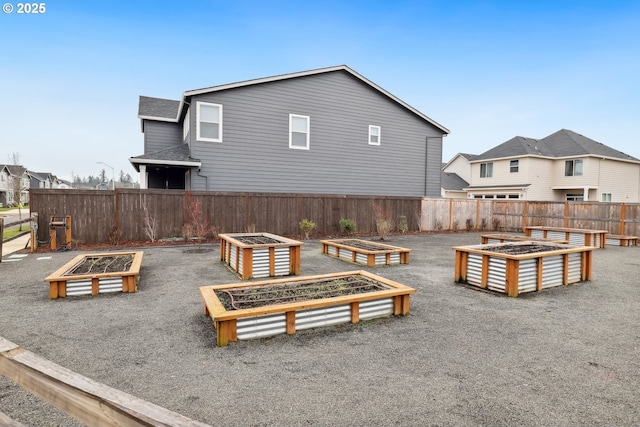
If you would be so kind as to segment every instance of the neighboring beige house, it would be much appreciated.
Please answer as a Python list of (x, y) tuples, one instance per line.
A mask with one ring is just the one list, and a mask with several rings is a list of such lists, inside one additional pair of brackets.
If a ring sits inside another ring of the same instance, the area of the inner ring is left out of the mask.
[(441, 178), (443, 198), (484, 198), (559, 201), (640, 202), (640, 160), (570, 130), (562, 129), (542, 139), (536, 139), (517, 136), (479, 155), (459, 154), (443, 166)]

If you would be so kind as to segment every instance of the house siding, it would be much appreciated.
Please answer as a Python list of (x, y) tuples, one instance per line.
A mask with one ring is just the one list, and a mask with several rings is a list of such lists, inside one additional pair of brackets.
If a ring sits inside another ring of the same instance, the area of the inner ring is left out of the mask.
[(144, 153), (147, 154), (175, 147), (183, 142), (182, 124), (145, 120), (144, 123)]
[[(192, 189), (197, 190), (263, 192), (288, 192), (416, 196), (433, 195), (438, 197), (440, 193), (440, 176), (442, 131), (433, 126), (347, 72), (340, 71), (248, 86), (194, 96), (190, 102), (204, 101), (223, 105), (223, 128), (222, 143), (195, 141), (195, 117), (191, 122), (191, 137), (192, 157), (201, 159), (203, 164), (200, 175), (208, 176), (209, 187), (202, 176), (193, 176)], [(310, 116), (310, 150), (298, 150), (289, 148), (289, 113)], [(368, 125), (381, 126), (381, 146), (368, 145)]]
[(552, 168), (553, 170), (553, 161), (548, 159), (536, 158), (524, 158), (520, 160), (520, 173), (524, 177), (523, 181), (531, 184), (526, 190), (524, 199), (533, 201), (552, 200), (564, 200), (563, 198), (559, 198), (557, 194), (551, 189), (553, 181)]

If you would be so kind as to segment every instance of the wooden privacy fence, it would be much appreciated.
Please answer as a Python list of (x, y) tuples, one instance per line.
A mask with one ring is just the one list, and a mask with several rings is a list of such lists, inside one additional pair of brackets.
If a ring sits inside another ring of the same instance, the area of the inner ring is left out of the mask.
[(522, 232), (525, 226), (546, 226), (553, 227), (601, 229), (613, 234), (636, 236), (640, 234), (640, 203), (558, 202), (539, 201), (470, 199), (423, 199), (420, 228), (428, 231), (451, 230), (493, 230)]
[[(560, 202), (474, 199), (430, 199), (418, 197), (363, 196), (307, 194), (191, 192), (192, 199), (199, 200), (203, 216), (219, 233), (264, 232), (287, 236), (302, 235), (298, 222), (306, 218), (318, 224), (311, 236), (322, 237), (340, 234), (339, 219), (349, 219), (355, 222), (359, 233), (376, 233), (376, 207), (380, 207), (398, 227), (402, 216), (406, 221), (408, 231), (493, 230), (522, 232), (525, 225), (603, 229), (612, 234), (640, 235), (640, 204), (588, 202)], [(179, 238), (183, 236), (183, 226), (189, 222), (187, 192), (180, 190), (140, 190), (134, 189), (88, 190), (31, 189), (30, 210), (38, 213), (38, 239), (42, 245), (49, 241), (49, 221), (52, 216), (72, 216), (72, 240), (89, 244), (110, 242), (115, 229), (120, 241), (146, 241), (144, 214), (156, 221), (156, 238)]]
[[(305, 218), (317, 223), (312, 236), (328, 236), (340, 233), (339, 219), (350, 219), (356, 223), (357, 231), (367, 233), (376, 232), (376, 220), (375, 207), (379, 207), (397, 222), (404, 215), (409, 231), (418, 231), (422, 197), (404, 197), (259, 193), (190, 192), (191, 198), (199, 201), (203, 216), (218, 233), (231, 233), (253, 231), (289, 236), (302, 234), (298, 223)], [(30, 210), (38, 213), (38, 224), (37, 237), (41, 245), (47, 244), (49, 237), (49, 221), (52, 216), (72, 216), (72, 240), (89, 244), (110, 242), (110, 235), (117, 229), (121, 241), (145, 241), (150, 239), (145, 232), (145, 210), (156, 223), (156, 237), (161, 238), (183, 237), (183, 226), (189, 221), (187, 192), (182, 190), (147, 190), (127, 189), (105, 190), (32, 189), (30, 193)]]

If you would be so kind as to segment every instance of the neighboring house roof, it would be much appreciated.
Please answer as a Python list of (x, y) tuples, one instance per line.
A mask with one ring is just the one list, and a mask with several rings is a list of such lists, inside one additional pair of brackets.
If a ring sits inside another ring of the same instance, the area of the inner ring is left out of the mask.
[(450, 172), (441, 172), (441, 186), (444, 190), (451, 191), (461, 191), (469, 186), (469, 183), (462, 179), (458, 174)]
[(623, 160), (634, 161), (640, 162), (640, 160), (570, 130), (562, 129), (544, 138), (538, 140), (536, 139), (517, 136), (475, 157), (472, 161), (482, 161), (490, 159), (530, 156), (537, 156), (558, 158), (576, 156), (600, 156)]
[(133, 157), (129, 159), (133, 166), (139, 171), (139, 164), (154, 164), (198, 167), (202, 166), (200, 160), (190, 157), (190, 150), (188, 144), (185, 143), (178, 146), (155, 152)]
[(448, 162), (444, 163), (443, 161), (441, 168), (443, 170), (447, 168), (456, 158), (460, 157), (464, 158), (469, 162), (473, 160), (478, 157), (477, 155), (465, 153), (458, 153)]
[(260, 84), (291, 79), (332, 72), (346, 72), (368, 85), (402, 106), (416, 115), (439, 129), (445, 134), (450, 134), (449, 130), (421, 112), (390, 93), (345, 65), (336, 66), (323, 68), (250, 80), (198, 89), (185, 91), (180, 101), (175, 101), (156, 98), (140, 97), (139, 111), (138, 117), (141, 119), (148, 119), (178, 122), (185, 104), (189, 103), (185, 100), (192, 96)]

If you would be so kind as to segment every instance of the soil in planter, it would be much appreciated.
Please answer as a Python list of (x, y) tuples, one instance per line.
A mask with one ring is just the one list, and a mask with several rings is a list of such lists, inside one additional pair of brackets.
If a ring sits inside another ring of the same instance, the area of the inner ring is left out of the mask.
[(227, 311), (252, 308), (298, 301), (336, 297), (371, 292), (388, 289), (386, 285), (362, 276), (353, 276), (344, 278), (315, 281), (300, 281), (283, 284), (236, 288), (220, 290), (215, 291), (216, 295)]
[(370, 243), (362, 241), (356, 240), (343, 240), (336, 243), (358, 249), (369, 251), (373, 251), (386, 250), (390, 248), (384, 247), (374, 243)]
[(484, 250), (492, 252), (505, 254), (510, 255), (517, 255), (535, 253), (546, 252), (563, 249), (562, 247), (556, 246), (545, 245), (529, 244), (523, 245), (506, 245), (490, 246), (482, 249)]
[(128, 271), (134, 259), (134, 254), (127, 254), (125, 255), (103, 256), (88, 256), (86, 257), (63, 275), (65, 276), (80, 275), (94, 273), (101, 273), (124, 272)]
[(257, 235), (258, 236), (233, 236), (234, 239), (242, 243), (247, 245), (270, 244), (274, 244), (283, 243), (282, 241), (270, 237)]

